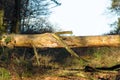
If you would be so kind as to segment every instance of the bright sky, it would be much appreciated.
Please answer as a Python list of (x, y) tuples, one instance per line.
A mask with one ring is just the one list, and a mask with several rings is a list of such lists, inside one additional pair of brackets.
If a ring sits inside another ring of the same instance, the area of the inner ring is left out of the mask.
[(69, 30), (73, 31), (74, 35), (84, 36), (85, 35), (101, 35), (105, 33), (110, 31), (109, 20), (108, 16), (107, 18), (105, 12), (105, 11), (108, 6), (109, 4), (110, 6), (110, 0), (60, 0), (62, 4), (62, 5), (58, 7), (53, 10), (54, 11), (50, 17), (50, 21), (55, 24), (59, 24), (57, 25), (63, 30)]

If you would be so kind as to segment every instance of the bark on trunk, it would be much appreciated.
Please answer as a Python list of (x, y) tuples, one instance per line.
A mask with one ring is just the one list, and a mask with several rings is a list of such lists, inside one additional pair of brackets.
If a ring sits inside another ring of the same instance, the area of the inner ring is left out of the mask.
[[(10, 45), (8, 46), (23, 47), (32, 47), (32, 45), (33, 45), (38, 48), (44, 48), (46, 47), (53, 48), (66, 47), (58, 41), (53, 35), (55, 33), (46, 33), (44, 34), (40, 34), (24, 35), (15, 34), (7, 35), (3, 35), (1, 38), (0, 43), (2, 46), (6, 46)], [(93, 47), (102, 46), (116, 46), (116, 47), (120, 46), (120, 36), (118, 35), (106, 35), (102, 36), (62, 36), (58, 37), (61, 38), (63, 42), (71, 48), (78, 47), (91, 47), (95, 46)]]

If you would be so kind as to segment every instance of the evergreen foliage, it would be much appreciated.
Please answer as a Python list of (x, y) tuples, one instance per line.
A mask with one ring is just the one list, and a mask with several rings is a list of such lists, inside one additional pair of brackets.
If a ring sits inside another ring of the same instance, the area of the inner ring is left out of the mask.
[(120, 0), (112, 0), (111, 7), (110, 8), (111, 12), (113, 12), (118, 15), (118, 19), (119, 20), (115, 21), (116, 22), (111, 25), (115, 28), (111, 31), (110, 31), (109, 35), (110, 34), (120, 34), (120, 16), (119, 18), (120, 14)]

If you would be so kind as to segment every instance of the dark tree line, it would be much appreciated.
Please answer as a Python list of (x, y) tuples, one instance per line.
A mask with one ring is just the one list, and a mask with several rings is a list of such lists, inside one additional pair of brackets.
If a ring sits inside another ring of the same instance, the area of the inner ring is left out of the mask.
[[(3, 10), (4, 14), (3, 19), (3, 23), (1, 27), (3, 27), (4, 30), (2, 31), (9, 33), (22, 33), (30, 31), (29, 32), (32, 30), (34, 32), (35, 27), (39, 26), (40, 27), (44, 27), (44, 25), (40, 25), (36, 24), (38, 25), (34, 24), (34, 25), (32, 24), (32, 25), (28, 23), (33, 23), (36, 19), (37, 22), (39, 18), (39, 20), (47, 19), (42, 17), (47, 17), (46, 16), (50, 15), (51, 12), (50, 11), (51, 5), (57, 5), (57, 6), (61, 4), (56, 0), (50, 0), (52, 1), (48, 0), (0, 0), (0, 8), (2, 12)], [(45, 26), (49, 24), (47, 22), (47, 24)], [(42, 21), (41, 21), (41, 22), (45, 23)], [(34, 20), (33, 22), (31, 21)], [(44, 18), (42, 19), (40, 18)]]

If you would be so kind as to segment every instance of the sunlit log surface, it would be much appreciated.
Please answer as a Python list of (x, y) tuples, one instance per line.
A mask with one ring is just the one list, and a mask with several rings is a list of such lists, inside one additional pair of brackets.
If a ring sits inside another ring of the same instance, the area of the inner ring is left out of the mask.
[[(1, 46), (6, 46), (10, 45), (8, 46), (23, 47), (32, 47), (32, 45), (33, 45), (38, 48), (46, 48), (44, 47), (55, 48), (64, 47), (63, 43), (62, 45), (52, 34), (54, 33), (47, 33), (43, 34), (39, 34), (23, 35), (17, 34), (5, 35), (3, 35), (11, 38), (11, 40), (5, 44), (5, 40), (3, 38), (5, 37), (1, 38), (0, 42)], [(106, 35), (102, 36), (60, 36), (60, 37), (64, 42), (65, 43), (70, 47), (72, 48), (77, 47), (91, 47), (95, 46), (93, 47), (102, 46), (116, 46), (116, 47), (120, 46), (120, 35)]]

